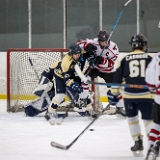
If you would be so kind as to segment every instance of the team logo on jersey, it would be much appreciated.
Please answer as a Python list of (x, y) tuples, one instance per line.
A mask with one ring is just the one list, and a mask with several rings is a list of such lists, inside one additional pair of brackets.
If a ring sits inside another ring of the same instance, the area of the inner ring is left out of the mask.
[(116, 44), (113, 48), (113, 50), (117, 50)]
[(106, 56), (108, 57), (109, 53), (110, 52), (106, 52)]

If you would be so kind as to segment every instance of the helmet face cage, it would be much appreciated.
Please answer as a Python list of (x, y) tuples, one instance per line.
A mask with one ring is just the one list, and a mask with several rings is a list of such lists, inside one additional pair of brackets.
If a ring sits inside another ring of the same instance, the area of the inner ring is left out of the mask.
[(108, 31), (103, 30), (105, 31), (99, 31), (98, 36), (98, 42), (103, 41), (107, 41), (109, 36), (107, 32)]
[(69, 53), (73, 54), (71, 55), (76, 54), (81, 54), (81, 50), (80, 46), (75, 43), (74, 43), (70, 45), (69, 48)]
[(147, 50), (147, 40), (145, 36), (141, 34), (137, 34), (139, 35), (135, 35), (131, 37), (131, 42), (130, 43), (133, 50), (138, 49), (143, 50), (145, 46)]

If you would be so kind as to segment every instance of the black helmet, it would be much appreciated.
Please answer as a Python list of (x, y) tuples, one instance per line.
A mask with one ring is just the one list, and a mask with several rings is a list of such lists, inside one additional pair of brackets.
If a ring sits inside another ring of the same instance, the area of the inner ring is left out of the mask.
[(79, 45), (75, 43), (74, 43), (70, 45), (69, 48), (69, 52), (72, 54), (81, 54), (81, 49)]
[(128, 43), (132, 45), (131, 46), (133, 50), (138, 49), (142, 50), (146, 48), (146, 50), (148, 46), (147, 45), (147, 39), (144, 35), (140, 34), (136, 34), (131, 37), (131, 42)]
[(107, 41), (109, 37), (109, 36), (107, 32), (108, 31), (102, 30), (100, 32), (99, 30), (98, 37), (98, 42), (103, 41)]

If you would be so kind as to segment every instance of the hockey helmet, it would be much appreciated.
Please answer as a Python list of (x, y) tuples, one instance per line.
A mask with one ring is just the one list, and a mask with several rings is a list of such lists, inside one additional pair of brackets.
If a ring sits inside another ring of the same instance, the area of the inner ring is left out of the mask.
[(148, 48), (147, 43), (147, 38), (142, 34), (136, 34), (131, 37), (131, 42), (128, 43), (131, 45), (131, 46), (133, 50), (138, 49), (142, 50), (147, 51)]
[(98, 39), (99, 43), (101, 41), (107, 41), (109, 37), (109, 36), (106, 30), (102, 30), (100, 31), (99, 31), (98, 35)]
[(69, 53), (73, 55), (74, 54), (81, 54), (81, 49), (79, 45), (75, 43), (74, 43), (70, 45), (69, 48)]

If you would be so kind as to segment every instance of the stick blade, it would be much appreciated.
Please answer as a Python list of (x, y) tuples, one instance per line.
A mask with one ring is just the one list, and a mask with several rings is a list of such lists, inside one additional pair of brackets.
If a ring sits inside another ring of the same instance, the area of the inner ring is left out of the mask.
[(51, 141), (50, 145), (53, 147), (58, 148), (63, 150), (67, 150), (68, 148), (68, 147), (60, 144), (53, 141)]

